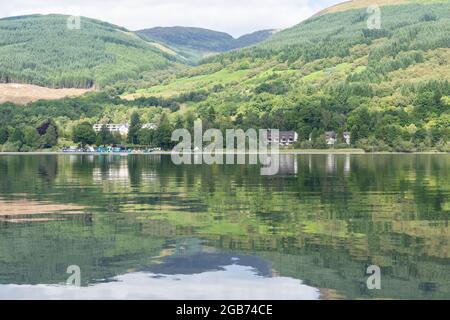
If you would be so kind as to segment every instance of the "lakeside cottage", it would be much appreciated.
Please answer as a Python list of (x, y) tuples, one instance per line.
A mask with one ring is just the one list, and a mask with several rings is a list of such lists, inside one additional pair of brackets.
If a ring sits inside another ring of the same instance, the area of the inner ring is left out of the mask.
[[(336, 132), (332, 131), (329, 131), (325, 132), (325, 138), (328, 146), (329, 145), (335, 145), (337, 141), (337, 136)], [(351, 144), (351, 136), (350, 132), (343, 132), (343, 139), (346, 144), (349, 145)]]
[(328, 146), (329, 145), (334, 145), (336, 143), (337, 139), (337, 137), (336, 132), (332, 131), (328, 131), (326, 132), (325, 133), (325, 138)]
[(297, 142), (298, 140), (298, 136), (297, 132), (293, 131), (280, 131), (279, 134), (278, 138), (272, 136), (271, 130), (268, 130), (266, 135), (263, 140), (267, 143), (278, 143), (283, 146), (288, 146), (293, 144)]
[(343, 133), (343, 137), (344, 139), (346, 144), (349, 145), (351, 144), (351, 133), (349, 132), (345, 132)]

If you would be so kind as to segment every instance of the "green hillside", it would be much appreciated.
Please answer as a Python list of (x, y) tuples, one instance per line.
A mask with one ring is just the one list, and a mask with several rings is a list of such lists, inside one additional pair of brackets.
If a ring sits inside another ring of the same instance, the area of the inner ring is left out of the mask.
[(186, 59), (189, 63), (197, 63), (203, 58), (209, 55), (229, 51), (235, 49), (247, 47), (263, 41), (269, 38), (273, 34), (273, 30), (264, 30), (255, 32), (250, 34), (244, 35), (236, 39), (227, 33), (219, 32), (201, 28), (183, 27), (155, 27), (157, 28), (146, 29), (135, 32), (145, 39), (161, 43), (171, 48)]
[[(310, 135), (321, 137), (324, 131), (334, 130), (339, 133), (345, 130), (351, 131), (354, 146), (360, 146), (370, 150), (424, 150), (431, 147), (448, 146), (450, 119), (450, 1), (413, 1), (409, 3), (381, 7), (381, 29), (367, 29), (369, 15), (366, 9), (354, 9), (318, 15), (292, 28), (282, 31), (255, 47), (227, 53), (206, 59), (201, 66), (180, 73), (177, 77), (148, 87), (144, 86), (123, 96), (130, 98), (157, 96), (169, 97), (183, 97), (190, 109), (220, 129), (225, 123), (241, 127), (269, 127), (297, 131), (304, 142), (303, 147), (308, 147)], [(318, 137), (315, 147), (324, 146)], [(358, 1), (353, 1), (352, 5), (357, 7)]]
[[(163, 148), (170, 146), (170, 129), (183, 127), (191, 129), (194, 118), (202, 118), (205, 128), (277, 128), (283, 130), (296, 130), (300, 139), (297, 148), (327, 148), (324, 136), (325, 131), (336, 131), (338, 138), (337, 148), (344, 148), (342, 132), (351, 131), (351, 146), (371, 151), (450, 151), (450, 1), (397, 1), (381, 7), (381, 29), (368, 29), (369, 14), (363, 5), (367, 0), (361, 0), (343, 4), (344, 8), (351, 4), (350, 10), (334, 7), (274, 36), (255, 46), (206, 58), (196, 67), (186, 67), (140, 75), (137, 66), (132, 77), (108, 87), (104, 92), (79, 98), (69, 98), (56, 102), (40, 101), (21, 107), (7, 104), (0, 115), (0, 124), (12, 130), (4, 133), (3, 142), (13, 143), (18, 136), (11, 128), (26, 124), (28, 131), (45, 123), (50, 116), (61, 129), (64, 141), (70, 141), (73, 126), (82, 122), (101, 122), (121, 123), (130, 120), (132, 112), (137, 112), (143, 123), (158, 123), (165, 131), (155, 133), (143, 132), (141, 144), (146, 145), (158, 144), (164, 136)], [(112, 48), (123, 48), (124, 58), (139, 66), (149, 57), (138, 59), (131, 53), (142, 52), (140, 48), (113, 44)], [(153, 55), (159, 54), (167, 67), (171, 63), (156, 49), (150, 48)], [(135, 42), (146, 46), (156, 46), (136, 37)], [(120, 64), (106, 65), (108, 72)], [(161, 50), (171, 51), (159, 43)], [(159, 139), (157, 143), (152, 140), (156, 135)], [(385, 5), (385, 0), (376, 0)], [(93, 51), (86, 49), (85, 55)]]
[(140, 77), (143, 72), (164, 69), (170, 66), (175, 58), (172, 54), (166, 53), (123, 28), (99, 21), (81, 17), (80, 29), (70, 29), (67, 25), (68, 16), (58, 15), (34, 15), (28, 16), (0, 19), (0, 82), (14, 82), (34, 84), (51, 87), (69, 87), (86, 88), (94, 86), (99, 87), (125, 79), (135, 79)]

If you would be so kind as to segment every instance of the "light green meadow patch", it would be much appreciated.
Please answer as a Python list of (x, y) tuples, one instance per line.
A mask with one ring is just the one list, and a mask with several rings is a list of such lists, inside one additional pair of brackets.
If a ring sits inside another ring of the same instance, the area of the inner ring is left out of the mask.
[(364, 72), (367, 68), (367, 66), (360, 66), (356, 67), (353, 71), (354, 74), (358, 74)]
[(252, 70), (242, 70), (232, 71), (228, 69), (224, 69), (217, 72), (210, 74), (187, 77), (177, 79), (168, 84), (159, 85), (144, 89), (137, 90), (135, 94), (131, 95), (135, 98), (153, 96), (169, 97), (192, 91), (197, 91), (201, 89), (207, 90), (219, 84), (224, 85), (237, 81), (243, 81), (249, 74)]
[(335, 68), (334, 67), (335, 71), (342, 72), (349, 72), (351, 70), (352, 66), (352, 64), (350, 63), (340, 63), (342, 64), (338, 64)]
[(296, 75), (296, 74), (300, 72), (298, 69), (292, 69), (276, 70), (275, 68), (271, 68), (267, 70), (266, 70), (251, 78), (244, 81), (243, 83), (251, 85), (257, 85), (269, 80), (273, 77), (277, 78), (284, 77), (292, 77)]
[(325, 75), (325, 71), (321, 70), (312, 73), (308, 75), (303, 77), (301, 80), (306, 81), (304, 82), (309, 82), (317, 80), (324, 77)]
[(352, 68), (352, 64), (350, 63), (342, 63), (340, 64), (339, 64), (334, 67), (328, 68), (324, 70), (317, 71), (310, 74), (301, 78), (302, 81), (307, 82), (311, 82), (323, 79), (334, 75), (338, 75), (350, 73), (350, 72)]

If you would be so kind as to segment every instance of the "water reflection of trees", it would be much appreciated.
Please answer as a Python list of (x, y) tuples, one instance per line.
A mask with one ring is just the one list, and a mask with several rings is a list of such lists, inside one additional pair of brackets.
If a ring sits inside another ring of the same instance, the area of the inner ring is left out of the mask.
[[(16, 198), (25, 195), (31, 199), (88, 205), (93, 216), (89, 224), (81, 218), (24, 226), (8, 226), (8, 232), (0, 236), (10, 247), (1, 249), (2, 264), (0, 270), (16, 268), (25, 272), (24, 279), (48, 279), (67, 261), (81, 259), (91, 279), (122, 272), (129, 268), (152, 263), (152, 257), (167, 251), (167, 241), (179, 237), (196, 237), (212, 247), (253, 254), (272, 261), (275, 269), (283, 275), (304, 279), (310, 285), (340, 289), (348, 298), (369, 294), (362, 283), (364, 267), (373, 263), (382, 266), (387, 279), (385, 296), (411, 296), (448, 297), (450, 290), (442, 284), (449, 283), (449, 229), (448, 225), (450, 160), (448, 156), (414, 155), (352, 155), (307, 155), (298, 157), (288, 156), (282, 160), (280, 174), (272, 177), (261, 176), (259, 165), (174, 166), (169, 157), (153, 156), (66, 156), (0, 157), (0, 190), (2, 198)], [(43, 252), (48, 261), (34, 257), (33, 252)], [(29, 261), (30, 267), (20, 269), (22, 261)], [(54, 241), (49, 243), (44, 235), (51, 233)], [(57, 256), (64, 249), (68, 255)], [(20, 245), (13, 246), (20, 237)]]

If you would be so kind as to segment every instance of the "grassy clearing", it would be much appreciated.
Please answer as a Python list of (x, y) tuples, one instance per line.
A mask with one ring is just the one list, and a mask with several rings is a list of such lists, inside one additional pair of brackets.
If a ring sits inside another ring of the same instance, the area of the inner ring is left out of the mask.
[(42, 87), (33, 85), (23, 84), (12, 84), (14, 83), (2, 84), (0, 82), (0, 104), (7, 102), (16, 103), (14, 104), (24, 105), (34, 101), (41, 100), (53, 100), (60, 99), (66, 97), (73, 97), (80, 96), (91, 90), (85, 89), (55, 89)]
[(233, 71), (228, 69), (222, 69), (223, 70), (210, 74), (179, 78), (167, 84), (159, 85), (144, 89), (137, 90), (135, 94), (127, 94), (122, 98), (129, 99), (135, 99), (141, 97), (158, 96), (166, 98), (193, 91), (197, 91), (200, 89), (207, 90), (212, 88), (216, 85), (224, 85), (239, 81), (244, 81), (249, 75), (251, 71), (250, 69)]

